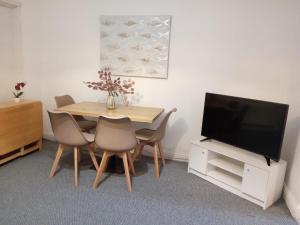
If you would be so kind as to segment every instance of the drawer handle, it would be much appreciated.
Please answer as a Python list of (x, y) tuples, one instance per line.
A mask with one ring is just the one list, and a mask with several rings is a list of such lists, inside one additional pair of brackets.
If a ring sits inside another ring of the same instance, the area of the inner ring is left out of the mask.
[(250, 169), (248, 167), (247, 172), (250, 172)]

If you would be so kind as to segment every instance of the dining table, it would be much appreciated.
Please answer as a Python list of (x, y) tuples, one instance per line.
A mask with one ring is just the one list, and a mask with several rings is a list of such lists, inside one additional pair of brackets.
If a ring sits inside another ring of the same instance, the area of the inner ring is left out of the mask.
[(113, 109), (107, 109), (105, 103), (93, 102), (84, 101), (81, 102), (57, 108), (56, 111), (62, 111), (67, 112), (73, 115), (78, 115), (90, 117), (94, 117), (98, 118), (100, 116), (104, 116), (114, 118), (125, 117), (129, 117), (133, 122), (152, 123), (163, 113), (164, 109), (162, 108), (152, 107), (136, 106), (128, 105), (130, 106), (120, 105)]
[[(56, 108), (56, 111), (68, 112), (72, 115), (78, 115), (88, 117), (97, 118), (103, 116), (112, 118), (129, 117), (131, 121), (136, 122), (152, 124), (164, 111), (163, 108), (154, 107), (136, 106), (131, 105), (127, 106), (123, 105), (119, 105), (114, 109), (107, 109), (106, 105), (105, 103), (84, 101), (77, 103)], [(124, 173), (123, 167), (121, 166), (122, 164), (116, 157), (112, 157), (107, 168), (108, 171), (116, 173)], [(95, 168), (93, 166), (91, 168)]]

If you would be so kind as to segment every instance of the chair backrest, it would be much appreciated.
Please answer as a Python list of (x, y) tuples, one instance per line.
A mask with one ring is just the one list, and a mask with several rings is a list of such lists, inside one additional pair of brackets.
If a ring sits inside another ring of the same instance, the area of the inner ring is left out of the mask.
[(159, 126), (156, 130), (154, 134), (150, 140), (148, 140), (152, 142), (159, 141), (164, 138), (166, 130), (167, 123), (169, 119), (169, 118), (172, 113), (177, 111), (177, 108), (174, 108), (168, 112), (165, 116), (161, 122)]
[(69, 95), (65, 95), (61, 96), (55, 96), (55, 99), (57, 107), (62, 107), (68, 105), (74, 104), (75, 102), (73, 98)]
[(59, 143), (72, 146), (82, 146), (88, 144), (88, 142), (85, 138), (81, 132), (80, 128), (74, 118), (69, 113), (65, 112), (60, 112), (48, 111), (53, 132), (56, 139)]
[(97, 124), (95, 142), (98, 147), (104, 150), (113, 151), (126, 151), (135, 148), (137, 142), (135, 134), (135, 130), (132, 124), (130, 119), (128, 117), (120, 118), (109, 118), (100, 116)]
[[(56, 104), (58, 108), (61, 107), (73, 104), (75, 104), (75, 102), (73, 98), (69, 95), (63, 95), (61, 96), (55, 96), (55, 98)], [(77, 115), (73, 117), (75, 118), (74, 119), (78, 121), (79, 120), (84, 120), (84, 117)]]

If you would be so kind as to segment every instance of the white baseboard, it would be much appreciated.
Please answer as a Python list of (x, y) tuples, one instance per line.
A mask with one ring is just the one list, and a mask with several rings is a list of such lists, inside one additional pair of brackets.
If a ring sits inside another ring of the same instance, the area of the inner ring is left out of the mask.
[(56, 141), (54, 136), (53, 133), (44, 133), (43, 136), (44, 139), (52, 141)]
[[(184, 154), (180, 154), (171, 152), (165, 150), (164, 153), (166, 159), (177, 161), (183, 162), (187, 162), (188, 160), (188, 156)], [(148, 149), (146, 149), (143, 151), (143, 155), (149, 156), (153, 156), (153, 151)]]
[(298, 224), (300, 224), (300, 205), (296, 200), (295, 196), (294, 195), (290, 190), (286, 184), (284, 186), (284, 191), (283, 196), (286, 202), (287, 206), (289, 209), (293, 217), (297, 220)]

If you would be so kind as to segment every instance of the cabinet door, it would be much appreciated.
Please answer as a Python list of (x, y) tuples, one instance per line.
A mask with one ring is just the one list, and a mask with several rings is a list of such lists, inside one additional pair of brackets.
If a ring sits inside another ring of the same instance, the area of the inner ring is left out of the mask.
[(189, 156), (189, 167), (201, 173), (206, 174), (207, 164), (207, 158), (208, 152), (207, 150), (195, 145), (192, 145), (191, 148)]
[(266, 197), (266, 193), (268, 181), (268, 172), (264, 170), (251, 165), (245, 164), (243, 177), (242, 188), (242, 192), (263, 201), (265, 201)]

